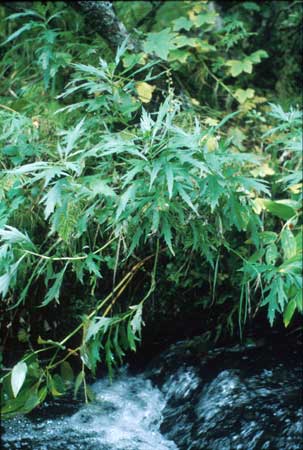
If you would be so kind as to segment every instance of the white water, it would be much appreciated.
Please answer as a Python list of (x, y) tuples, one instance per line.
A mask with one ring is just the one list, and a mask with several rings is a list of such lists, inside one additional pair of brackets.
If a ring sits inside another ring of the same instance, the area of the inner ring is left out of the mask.
[(89, 405), (74, 404), (70, 402), (53, 402), (48, 406), (38, 409), (32, 416), (15, 418), (4, 423), (5, 431), (2, 437), (2, 448), (12, 450), (292, 450), (302, 450), (303, 425), (302, 396), (301, 382), (302, 378), (302, 366), (297, 366), (298, 355), (287, 354), (284, 363), (269, 351), (249, 350), (243, 353), (219, 349), (208, 354), (207, 358), (193, 359), (179, 344), (161, 354), (146, 373), (133, 376), (122, 370), (111, 383), (105, 378), (91, 385), (97, 399)]
[(63, 450), (108, 450), (112, 449), (119, 450), (178, 450), (177, 446), (162, 435), (159, 430), (163, 418), (162, 413), (166, 403), (164, 396), (158, 388), (152, 386), (151, 382), (142, 375), (128, 376), (124, 370), (111, 384), (108, 379), (104, 379), (91, 386), (96, 396), (96, 401), (92, 404), (83, 406), (79, 411), (69, 417), (61, 417), (36, 423), (31, 421), (27, 418), (22, 417), (11, 420), (3, 437), (3, 448), (8, 449)]

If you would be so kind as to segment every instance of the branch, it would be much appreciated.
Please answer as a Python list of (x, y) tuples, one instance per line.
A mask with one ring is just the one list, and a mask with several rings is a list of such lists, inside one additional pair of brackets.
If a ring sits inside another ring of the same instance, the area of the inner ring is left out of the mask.
[(110, 48), (114, 51), (128, 38), (127, 47), (131, 50), (138, 51), (140, 47), (139, 43), (132, 39), (124, 24), (120, 21), (114, 11), (112, 3), (108, 1), (77, 1), (69, 3), (73, 8), (84, 15), (86, 22), (90, 28), (97, 32), (108, 44)]

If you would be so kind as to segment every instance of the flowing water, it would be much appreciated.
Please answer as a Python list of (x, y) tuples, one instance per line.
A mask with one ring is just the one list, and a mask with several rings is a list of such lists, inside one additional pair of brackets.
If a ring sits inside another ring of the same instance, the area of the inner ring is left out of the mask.
[(45, 405), (27, 417), (17, 417), (3, 423), (2, 449), (65, 450), (261, 450), (300, 450), (303, 444), (302, 377), (301, 353), (287, 350), (275, 352), (268, 348), (240, 347), (213, 350), (202, 357), (185, 342), (180, 342), (156, 358), (143, 373), (133, 374), (124, 369), (117, 375), (111, 384), (106, 378), (91, 385), (97, 399), (88, 406), (71, 401), (58, 401)]

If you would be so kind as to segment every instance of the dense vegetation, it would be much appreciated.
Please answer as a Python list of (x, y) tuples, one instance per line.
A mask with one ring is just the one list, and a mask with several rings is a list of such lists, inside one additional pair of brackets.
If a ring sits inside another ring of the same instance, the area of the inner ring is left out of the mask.
[(115, 20), (123, 22), (126, 39), (98, 34), (98, 19), (102, 20), (102, 5), (93, 24), (84, 10), (63, 2), (18, 2), (1, 5), (0, 158), (0, 293), (2, 297), (2, 413), (6, 418), (18, 412), (29, 412), (49, 395), (58, 396), (71, 388), (83, 391), (86, 400), (92, 396), (86, 381), (87, 374), (105, 364), (110, 374), (139, 343), (143, 322), (159, 331), (168, 320), (185, 328), (195, 316), (195, 332), (206, 342), (215, 342), (227, 335), (245, 336), (246, 324), (267, 315), (269, 328), (282, 319), (286, 328), (302, 314), (301, 154), (302, 144), (300, 100), (300, 33), (302, 14), (300, 2), (211, 2), (203, 1), (155, 2), (118, 2), (113, 3)]

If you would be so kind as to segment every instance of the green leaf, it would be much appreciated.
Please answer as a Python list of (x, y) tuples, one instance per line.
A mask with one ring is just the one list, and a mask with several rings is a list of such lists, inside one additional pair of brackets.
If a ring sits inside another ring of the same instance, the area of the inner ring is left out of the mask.
[(3, 241), (11, 244), (20, 243), (30, 244), (31, 247), (35, 247), (34, 246), (27, 234), (24, 234), (12, 226), (7, 225), (2, 229), (0, 229), (0, 239)]
[(230, 72), (233, 77), (237, 77), (239, 75), (243, 72), (250, 73), (252, 73), (252, 62), (247, 59), (242, 60), (244, 61), (236, 60), (227, 60), (226, 65), (230, 67)]
[(174, 175), (173, 171), (171, 167), (172, 166), (168, 164), (166, 165), (165, 166), (165, 172), (167, 180), (167, 184), (169, 196), (169, 199), (171, 199), (173, 192)]
[(170, 31), (170, 27), (156, 33), (155, 32), (149, 33), (143, 45), (145, 53), (154, 53), (162, 59), (167, 60), (169, 51), (175, 48), (174, 40), (176, 35)]
[(172, 237), (171, 228), (165, 216), (163, 219), (162, 228), (162, 232), (164, 236), (165, 241), (169, 249), (174, 256), (175, 256), (175, 253), (172, 247)]
[(286, 309), (284, 310), (283, 319), (285, 327), (287, 327), (291, 321), (292, 318), (297, 307), (297, 304), (295, 299), (291, 299), (287, 305)]
[(98, 262), (99, 261), (99, 257), (98, 256), (91, 253), (90, 253), (86, 259), (85, 262), (85, 264), (90, 274), (92, 274), (96, 275), (97, 278), (101, 278), (101, 274), (98, 266), (94, 260), (95, 258)]
[(180, 195), (184, 202), (194, 211), (197, 216), (199, 216), (199, 214), (196, 208), (193, 204), (190, 197), (187, 193), (182, 187), (179, 183), (177, 188)]
[(193, 27), (193, 23), (191, 21), (184, 17), (179, 17), (179, 18), (173, 21), (173, 27), (174, 31), (178, 31), (182, 29), (184, 29), (187, 31), (188, 31)]
[(292, 202), (289, 200), (277, 200), (275, 201), (263, 199), (259, 199), (262, 206), (265, 209), (274, 215), (284, 220), (288, 220), (296, 215), (296, 211), (294, 208), (296, 202)]
[(2, 296), (3, 299), (6, 295), (9, 289), (11, 277), (9, 273), (5, 273), (4, 275), (0, 276), (0, 293)]
[(142, 317), (142, 307), (143, 307), (142, 303), (139, 304), (130, 308), (136, 311), (133, 317), (130, 322), (130, 325), (134, 334), (136, 335), (138, 333), (139, 337), (141, 335)]
[(65, 361), (63, 361), (60, 366), (60, 371), (62, 379), (66, 382), (71, 383), (73, 382), (74, 378), (74, 373), (72, 368), (69, 362)]
[(274, 242), (275, 242), (278, 237), (277, 233), (269, 231), (266, 231), (259, 233), (259, 236), (262, 242), (266, 245), (266, 244), (270, 244)]
[(298, 311), (302, 313), (303, 311), (303, 294), (301, 288), (297, 293), (295, 299)]
[(20, 361), (13, 367), (11, 375), (11, 384), (12, 390), (14, 397), (18, 397), (17, 396), (25, 380), (27, 371), (27, 366), (25, 362), (21, 361)]
[(74, 392), (73, 397), (76, 398), (80, 387), (84, 380), (84, 373), (81, 371), (77, 376), (74, 386)]
[(262, 49), (256, 51), (247, 57), (251, 62), (255, 64), (260, 63), (262, 58), (267, 58), (269, 57), (268, 53), (264, 50), (260, 50)]
[(132, 185), (121, 195), (119, 203), (116, 214), (116, 218), (117, 220), (125, 209), (127, 205), (130, 200), (134, 199), (136, 192), (136, 186), (134, 185)]
[(235, 93), (235, 96), (240, 103), (243, 104), (245, 101), (254, 97), (255, 92), (253, 89), (249, 88), (245, 90), (241, 89), (237, 89)]
[(297, 248), (296, 244), (296, 240), (293, 234), (290, 229), (286, 228), (285, 227), (281, 233), (281, 243), (284, 254), (285, 259), (287, 259), (291, 258), (296, 255)]
[(84, 343), (88, 342), (91, 338), (96, 336), (101, 330), (104, 335), (112, 322), (112, 319), (105, 317), (94, 317), (90, 322), (86, 333)]
[(154, 164), (150, 174), (150, 182), (149, 189), (150, 191), (156, 178), (160, 169), (161, 169), (161, 161), (156, 161)]
[(84, 132), (85, 131), (83, 126), (84, 124), (85, 119), (83, 118), (76, 126), (76, 127), (67, 133), (66, 138), (66, 146), (63, 150), (63, 151), (66, 157), (67, 156), (71, 153), (74, 148), (76, 141), (81, 137)]
[(62, 183), (58, 182), (46, 193), (48, 194), (44, 195), (40, 202), (41, 203), (45, 203), (44, 217), (45, 217), (46, 221), (50, 215), (54, 212), (56, 205), (60, 206), (62, 205), (61, 196), (61, 184)]
[(57, 274), (55, 276), (55, 281), (52, 286), (48, 291), (43, 301), (40, 306), (40, 307), (44, 307), (54, 300), (59, 301), (60, 291), (63, 280), (64, 274), (68, 265), (68, 263), (66, 263), (65, 267)]
[(27, 23), (23, 26), (10, 35), (5, 41), (1, 43), (1, 47), (2, 46), (8, 43), (18, 37), (23, 33), (26, 31), (31, 30), (29, 29), (33, 28), (33, 24), (34, 23), (30, 22), (28, 23)]
[(129, 347), (132, 351), (136, 351), (135, 337), (131, 326), (131, 322), (128, 322), (127, 329), (127, 339)]
[(246, 229), (249, 219), (246, 209), (244, 207), (234, 195), (232, 194), (230, 197), (229, 202), (231, 217), (231, 222), (236, 226), (239, 231), (244, 230)]
[(265, 256), (266, 263), (270, 265), (274, 265), (279, 255), (277, 248), (277, 246), (273, 243), (267, 247), (267, 248)]

